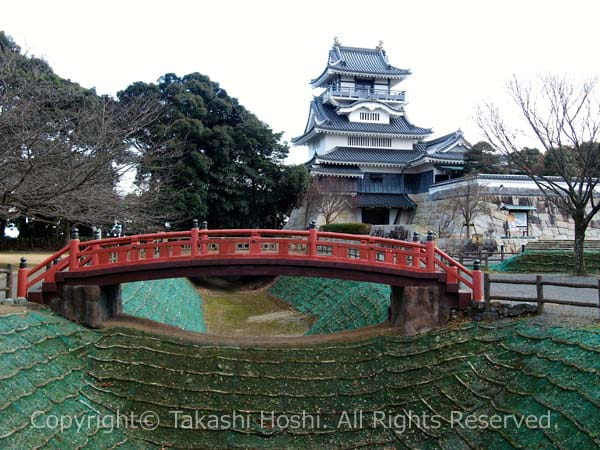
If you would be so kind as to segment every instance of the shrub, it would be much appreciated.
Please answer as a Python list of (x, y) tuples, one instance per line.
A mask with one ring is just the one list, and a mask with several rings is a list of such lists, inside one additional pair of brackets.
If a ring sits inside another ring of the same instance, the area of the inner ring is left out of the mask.
[(363, 223), (333, 223), (331, 224), (327, 224), (320, 227), (320, 231), (324, 231), (342, 233), (363, 235), (367, 235), (370, 233), (371, 225)]

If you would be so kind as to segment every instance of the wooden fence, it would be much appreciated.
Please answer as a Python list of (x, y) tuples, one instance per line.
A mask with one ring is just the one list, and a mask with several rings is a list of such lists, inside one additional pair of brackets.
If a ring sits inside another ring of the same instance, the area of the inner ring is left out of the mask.
[[(10, 264), (0, 266), (0, 292), (5, 292), (5, 298), (11, 297), (12, 291), (12, 284), (13, 280), (12, 273), (12, 265)], [(4, 279), (4, 287), (1, 287)]]
[(525, 248), (525, 244), (521, 247), (521, 251), (517, 252), (508, 252), (504, 250), (504, 245), (501, 245), (499, 251), (495, 252), (491, 252), (479, 249), (478, 251), (454, 253), (450, 255), (462, 264), (471, 264), (475, 260), (479, 260), (482, 268), (487, 269), (491, 263), (500, 263), (511, 256), (519, 254), (523, 252)]
[[(484, 295), (485, 309), (489, 311), (491, 300), (510, 301), (532, 303), (537, 303), (539, 312), (543, 312), (545, 303), (553, 304), (594, 308), (598, 308), (600, 313), (600, 279), (595, 283), (578, 283), (544, 280), (541, 275), (536, 275), (536, 280), (523, 280), (495, 278), (491, 279), (489, 273), (484, 273)], [(597, 303), (558, 299), (553, 299), (544, 297), (544, 286), (554, 286), (581, 289), (593, 289), (598, 291), (598, 299)], [(536, 297), (521, 297), (494, 295), (491, 294), (491, 286), (493, 283), (500, 284), (523, 285), (536, 286)]]

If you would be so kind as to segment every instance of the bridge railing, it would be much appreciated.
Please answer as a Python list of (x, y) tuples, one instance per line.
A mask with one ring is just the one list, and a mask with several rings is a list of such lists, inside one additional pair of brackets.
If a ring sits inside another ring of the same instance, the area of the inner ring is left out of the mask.
[(477, 274), (463, 266), (435, 246), (432, 232), (425, 244), (419, 243), (417, 234), (412, 242), (376, 237), (318, 231), (314, 228), (307, 230), (271, 230), (256, 229), (210, 230), (195, 226), (191, 230), (148, 234), (102, 239), (80, 242), (76, 228), (68, 245), (29, 271), (24, 266), (19, 270), (18, 291), (20, 296), (25, 296), (30, 289), (42, 281), (53, 282), (58, 271), (87, 271), (123, 265), (152, 263), (194, 258), (221, 259), (254, 257), (264, 259), (292, 258), (326, 260), (333, 260), (349, 263), (393, 268), (418, 272), (445, 272), (447, 283), (461, 283), (473, 291), (473, 299), (481, 299), (477, 295)]
[(411, 267), (412, 270), (427, 271), (427, 257), (425, 244), (397, 241), (389, 239), (312, 231), (272, 230), (200, 230), (195, 232), (159, 233), (87, 242), (80, 246), (77, 261), (69, 266), (69, 270), (73, 271), (104, 267), (116, 264), (159, 262), (165, 260), (209, 257), (214, 259), (236, 257), (246, 257), (277, 258), (282, 256), (306, 258), (329, 258), (355, 262)]

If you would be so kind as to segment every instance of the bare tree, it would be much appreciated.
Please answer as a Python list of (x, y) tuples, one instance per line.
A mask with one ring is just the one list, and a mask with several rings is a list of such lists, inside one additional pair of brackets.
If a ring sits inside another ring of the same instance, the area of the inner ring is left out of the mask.
[(461, 227), (466, 227), (466, 237), (470, 238), (471, 234), (470, 230), (474, 220), (481, 215), (489, 213), (489, 208), (485, 198), (487, 191), (485, 187), (478, 184), (476, 176), (466, 178), (463, 184), (453, 190), (453, 197), (448, 208), (449, 211), (453, 211), (453, 214), (461, 218), (463, 223)]
[(357, 206), (357, 198), (354, 194), (355, 190), (354, 184), (352, 180), (336, 177), (313, 177), (310, 185), (307, 191), (305, 199), (307, 217), (315, 213), (323, 216), (326, 224), (334, 222), (342, 212)]
[[(515, 76), (508, 86), (508, 93), (516, 106), (528, 132), (518, 131), (520, 127), (509, 125), (498, 107), (491, 103), (480, 106), (477, 118), (479, 126), (491, 143), (504, 154), (512, 165), (530, 177), (550, 203), (569, 214), (574, 222), (574, 248), (575, 272), (580, 275), (585, 273), (584, 247), (585, 233), (592, 219), (600, 209), (597, 187), (600, 180), (600, 150), (598, 144), (600, 128), (600, 97), (598, 93), (597, 79), (577, 83), (565, 77), (547, 75), (540, 78), (537, 83), (522, 83)], [(546, 152), (556, 176), (542, 176), (526, 157), (522, 139), (535, 138)]]
[[(57, 77), (43, 61), (26, 57), (4, 37), (4, 45), (0, 46), (0, 163), (2, 170), (0, 181), (0, 239), (3, 235), (4, 222), (13, 218), (25, 216), (44, 221), (93, 225), (108, 225), (116, 219), (126, 218), (147, 224), (163, 218), (153, 217), (148, 207), (157, 196), (150, 196), (139, 190), (133, 197), (125, 198), (116, 191), (116, 187), (123, 174), (135, 168), (142, 156), (136, 149), (134, 136), (141, 129), (158, 118), (162, 111), (155, 104), (141, 102), (124, 104), (106, 96), (100, 96), (75, 84)], [(145, 151), (143, 157), (150, 158), (153, 153)]]
[(457, 208), (446, 208), (442, 213), (439, 219), (437, 226), (437, 233), (439, 238), (444, 238), (449, 237), (455, 221), (457, 214)]

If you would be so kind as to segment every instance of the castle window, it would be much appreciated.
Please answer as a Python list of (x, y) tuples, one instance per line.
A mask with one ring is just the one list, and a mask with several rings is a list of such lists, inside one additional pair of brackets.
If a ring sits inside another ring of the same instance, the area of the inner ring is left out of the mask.
[(392, 138), (373, 137), (353, 136), (348, 136), (348, 146), (367, 147), (392, 148)]
[(380, 119), (380, 113), (372, 112), (360, 112), (360, 120), (363, 121), (379, 121)]

